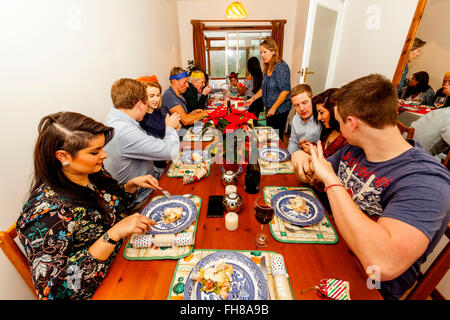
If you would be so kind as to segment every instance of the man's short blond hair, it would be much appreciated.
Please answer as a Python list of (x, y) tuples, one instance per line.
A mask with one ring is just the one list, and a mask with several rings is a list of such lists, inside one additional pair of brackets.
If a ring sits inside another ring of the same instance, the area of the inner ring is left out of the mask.
[(311, 87), (307, 84), (298, 84), (292, 88), (290, 96), (291, 98), (296, 96), (304, 92), (306, 92), (311, 99), (313, 95)]

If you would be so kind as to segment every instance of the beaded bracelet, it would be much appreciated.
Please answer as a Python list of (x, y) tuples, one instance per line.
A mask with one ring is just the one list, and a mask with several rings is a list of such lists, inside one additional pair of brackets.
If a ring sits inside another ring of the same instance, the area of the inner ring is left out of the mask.
[(324, 192), (326, 193), (329, 188), (338, 186), (346, 188), (345, 187), (345, 186), (341, 184), (332, 184), (324, 188)]

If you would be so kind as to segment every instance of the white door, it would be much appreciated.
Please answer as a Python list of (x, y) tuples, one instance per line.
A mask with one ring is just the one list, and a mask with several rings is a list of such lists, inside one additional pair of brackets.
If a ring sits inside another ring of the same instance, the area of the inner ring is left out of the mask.
[(342, 18), (343, 2), (339, 0), (310, 0), (304, 49), (302, 63), (302, 68), (300, 72), (300, 83), (306, 83), (310, 85), (314, 94), (320, 93), (328, 88), (332, 79), (335, 62), (336, 46)]

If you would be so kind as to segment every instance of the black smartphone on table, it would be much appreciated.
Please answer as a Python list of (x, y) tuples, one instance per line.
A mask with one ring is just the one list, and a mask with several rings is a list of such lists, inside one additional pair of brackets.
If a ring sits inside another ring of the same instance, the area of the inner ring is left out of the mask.
[(207, 217), (223, 217), (224, 213), (224, 209), (223, 198), (225, 198), (221, 195), (210, 195), (208, 200)]

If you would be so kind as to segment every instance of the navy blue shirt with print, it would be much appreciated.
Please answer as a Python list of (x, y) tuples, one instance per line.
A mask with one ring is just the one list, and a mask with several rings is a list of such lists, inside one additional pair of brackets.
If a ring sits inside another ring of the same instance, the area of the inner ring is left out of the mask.
[(429, 156), (417, 142), (407, 140), (414, 147), (393, 159), (382, 162), (371, 162), (367, 160), (363, 149), (350, 145), (345, 146), (332, 156), (328, 158), (337, 174), (357, 205), (367, 214), (396, 219), (413, 226), (423, 232), (430, 241), (426, 251), (411, 267), (398, 277), (392, 280), (382, 282), (380, 291), (386, 299), (399, 299), (416, 281), (420, 270), (420, 266), (439, 241), (446, 230), (450, 215), (450, 175), (448, 170), (430, 155)]
[[(281, 61), (275, 67), (273, 72), (270, 77), (266, 74), (264, 74), (261, 89), (262, 87), (262, 100), (264, 104), (266, 112), (271, 108), (278, 98), (282, 91), (290, 91), (290, 71), (289, 67), (285, 62)], [(291, 104), (290, 95), (288, 95), (282, 103), (276, 110), (275, 114), (279, 114), (289, 112), (291, 108)]]

